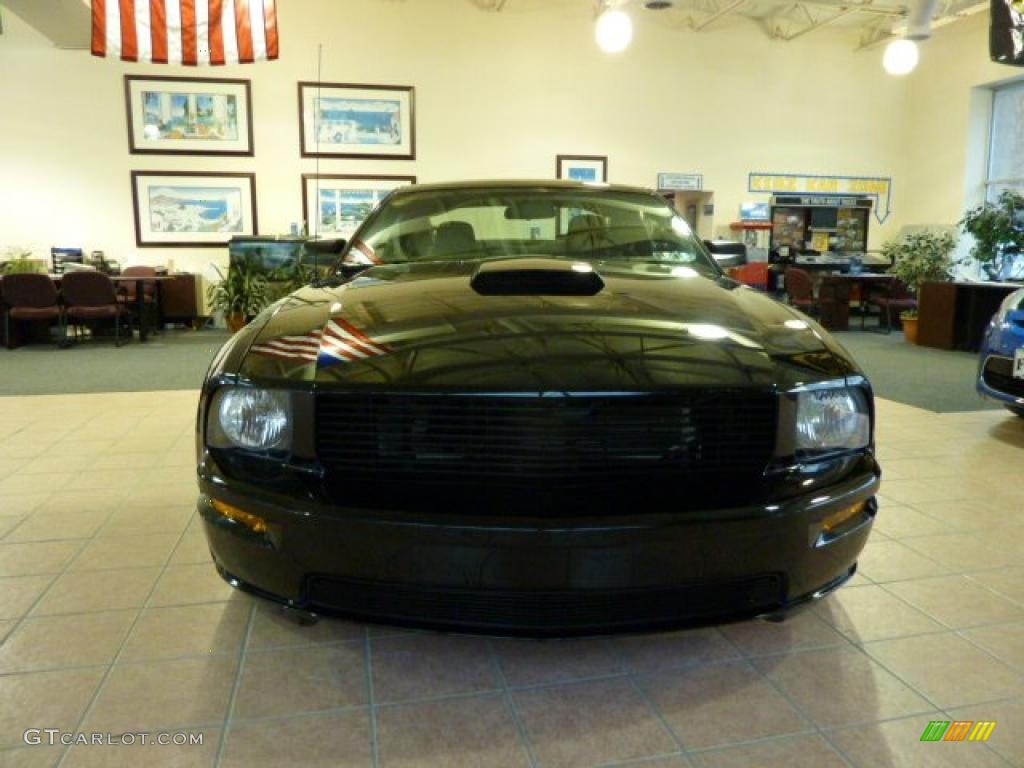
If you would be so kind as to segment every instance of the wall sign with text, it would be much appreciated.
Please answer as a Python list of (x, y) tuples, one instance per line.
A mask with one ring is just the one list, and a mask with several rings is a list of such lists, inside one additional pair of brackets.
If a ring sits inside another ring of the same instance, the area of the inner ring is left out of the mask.
[(659, 173), (657, 187), (658, 191), (700, 191), (703, 187), (703, 175), (698, 173)]
[(890, 177), (833, 176), (752, 172), (748, 176), (748, 191), (777, 194), (781, 193), (870, 197), (874, 199), (874, 214), (879, 223), (884, 223), (891, 212), (891, 197), (892, 181)]

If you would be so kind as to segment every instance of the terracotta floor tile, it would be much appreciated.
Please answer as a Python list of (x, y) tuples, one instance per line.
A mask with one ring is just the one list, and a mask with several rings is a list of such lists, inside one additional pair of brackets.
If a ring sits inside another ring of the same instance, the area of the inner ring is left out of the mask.
[(33, 609), (32, 616), (91, 612), (117, 609), (142, 608), (160, 572), (158, 568), (134, 568), (83, 572), (67, 572), (55, 580)]
[(83, 547), (84, 540), (35, 542), (28, 543), (0, 544), (0, 577), (51, 574), (60, 573)]
[(288, 766), (307, 768), (371, 768), (369, 713), (366, 709), (349, 712), (307, 715), (283, 720), (265, 721), (257, 723), (233, 723), (227, 735), (224, 754), (219, 768), (274, 768)]
[(252, 599), (237, 591), (221, 578), (212, 563), (203, 563), (177, 566), (168, 566), (158, 580), (149, 602), (149, 607), (222, 601), (234, 599)]
[(186, 726), (220, 726), (226, 717), (229, 698), (234, 684), (238, 662), (237, 657), (210, 656), (166, 661), (150, 661), (143, 663), (118, 663), (112, 669), (83, 725), (90, 731), (118, 733), (165, 729), (175, 729)]
[(841, 590), (823, 602), (816, 610), (818, 615), (855, 643), (939, 631), (947, 631), (945, 627), (878, 586), (866, 586), (855, 590)]
[(966, 705), (1024, 694), (1024, 678), (1014, 670), (973, 645), (965, 639), (952, 633), (947, 633), (884, 641), (865, 645), (865, 649), (871, 656), (942, 708)]
[(0, 675), (0, 748), (25, 746), (24, 733), (27, 728), (56, 728), (67, 731), (74, 729), (101, 682), (105, 668), (96, 668), (84, 670), (45, 672)]
[(256, 610), (249, 642), (249, 649), (310, 645), (348, 641), (363, 641), (366, 632), (365, 626), (354, 622), (332, 617), (321, 617), (314, 625), (301, 625), (284, 615), (280, 606), (266, 601), (259, 601), (256, 605)]
[(891, 540), (878, 541), (870, 540), (859, 559), (859, 569), (870, 579), (875, 582), (885, 582), (919, 578), (940, 575), (948, 573), (948, 569), (909, 548), (905, 543)]
[(694, 768), (766, 768), (770, 766), (785, 766), (785, 768), (847, 768), (847, 764), (835, 749), (819, 735), (811, 736), (796, 736), (762, 742), (745, 746), (736, 746), (699, 753), (693, 756)]
[(13, 618), (18, 618), (28, 613), (38, 599), (54, 580), (53, 576), (28, 576), (0, 578), (0, 619)]
[(381, 768), (415, 768), (426, 765), (449, 766), (472, 766), (500, 768), (529, 765), (529, 758), (519, 738), (513, 717), (503, 697), (493, 695), (378, 708), (377, 716), (377, 735)]
[(887, 589), (901, 599), (935, 619), (953, 628), (964, 628), (988, 623), (1024, 620), (1024, 608), (994, 593), (978, 583), (961, 576), (948, 576), (885, 585)]
[(382, 638), (372, 640), (372, 672), (376, 703), (398, 702), (459, 694), (479, 693), (500, 688), (500, 681), (487, 639), (425, 633)]
[(70, 571), (98, 570), (116, 568), (163, 566), (167, 561), (178, 539), (176, 534), (139, 534), (131, 536), (97, 538), (87, 543), (69, 567)]
[(740, 654), (718, 628), (700, 628), (667, 633), (616, 638), (612, 641), (622, 655), (628, 668), (637, 672), (648, 672), (685, 666), (695, 664), (739, 658)]
[(135, 610), (127, 610), (64, 616), (31, 617), (24, 619), (0, 646), (0, 673), (6, 673), (108, 664), (113, 660), (137, 614)]
[(125, 661), (136, 661), (173, 658), (185, 656), (224, 653), (237, 655), (245, 637), (251, 606), (240, 602), (220, 602), (205, 604), (145, 609), (141, 612), (124, 646), (120, 660)]
[(698, 666), (641, 677), (639, 682), (684, 747), (688, 749), (708, 748), (737, 742), (810, 730), (810, 725), (746, 660)]
[(553, 687), (513, 692), (513, 698), (534, 755), (540, 765), (553, 768), (566, 768), (624, 761), (676, 752), (678, 747), (648, 703), (639, 695), (627, 679), (561, 685)]
[(933, 706), (877, 663), (856, 648), (836, 648), (754, 659), (752, 663), (781, 689), (805, 716), (822, 728), (865, 721), (891, 718), (930, 710)]
[(298, 647), (246, 653), (233, 716), (240, 719), (273, 716), (284, 716), (335, 708), (365, 706), (368, 701), (364, 648), (359, 642), (311, 647)]
[(624, 670), (623, 666), (606, 639), (558, 640), (503, 639), (494, 641), (493, 646), (508, 685), (512, 687), (525, 686), (618, 674)]
[[(812, 611), (804, 611), (777, 623), (757, 619), (736, 624), (725, 625), (721, 629), (722, 633), (746, 655), (751, 656), (788, 652), (796, 650), (847, 644), (847, 640), (828, 624), (819, 619)], [(824, 602), (830, 603), (837, 598), (833, 596)], [(845, 589), (836, 594), (845, 594)]]

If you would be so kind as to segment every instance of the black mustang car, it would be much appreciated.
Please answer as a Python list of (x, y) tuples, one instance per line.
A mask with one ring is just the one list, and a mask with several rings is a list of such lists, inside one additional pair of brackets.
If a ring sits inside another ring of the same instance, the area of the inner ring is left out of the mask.
[(835, 589), (852, 576), (874, 518), (880, 473), (873, 451), (872, 388), (848, 354), (813, 321), (724, 275), (675, 210), (658, 195), (634, 188), (545, 181), (411, 186), (390, 194), (347, 242), (333, 276), (276, 302), (227, 343), (217, 356), (204, 383), (198, 416), (199, 509), (217, 569), (231, 583), (308, 613), (336, 613), (406, 624), (503, 633), (563, 634), (657, 627), (756, 616), (776, 618)]

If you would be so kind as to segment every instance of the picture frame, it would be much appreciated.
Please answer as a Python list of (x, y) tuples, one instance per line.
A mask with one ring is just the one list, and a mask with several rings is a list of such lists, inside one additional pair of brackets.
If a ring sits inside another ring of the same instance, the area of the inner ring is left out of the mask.
[(186, 77), (125, 75), (124, 79), (129, 148), (131, 154), (160, 155), (254, 156), (251, 84), (249, 80)]
[(360, 224), (385, 196), (395, 189), (408, 184), (417, 184), (416, 176), (386, 175), (322, 174), (302, 174), (303, 219), (311, 236), (339, 237), (349, 240)]
[(566, 155), (558, 154), (556, 160), (556, 178), (564, 180), (572, 180), (593, 183), (606, 183), (608, 179), (608, 156), (578, 155)]
[(233, 236), (258, 235), (255, 173), (163, 171), (131, 171), (131, 177), (137, 247), (213, 247), (225, 245)]
[(415, 110), (415, 90), (412, 86), (300, 82), (298, 88), (301, 157), (332, 157), (336, 158), (414, 160), (416, 155)]

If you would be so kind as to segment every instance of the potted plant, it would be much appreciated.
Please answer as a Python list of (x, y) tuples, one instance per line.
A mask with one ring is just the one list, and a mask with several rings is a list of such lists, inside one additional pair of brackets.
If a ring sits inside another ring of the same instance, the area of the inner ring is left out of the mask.
[(31, 259), (32, 253), (18, 248), (8, 248), (5, 258), (0, 268), (0, 274), (33, 273), (39, 271), (36, 262)]
[[(888, 272), (902, 282), (919, 299), (920, 285), (927, 281), (943, 281), (949, 279), (953, 263), (951, 256), (957, 242), (950, 233), (922, 230), (907, 234), (885, 243), (882, 248), (882, 254), (890, 260), (893, 265)], [(900, 317), (906, 340), (916, 344), (917, 336), (918, 314), (916, 308), (902, 312)]]
[(228, 327), (235, 333), (268, 304), (268, 285), (265, 276), (246, 262), (241, 261), (230, 264), (226, 278), (217, 266), (213, 266), (221, 278), (220, 282), (210, 286), (207, 293), (212, 306), (223, 313)]
[(974, 245), (969, 255), (978, 262), (991, 281), (1001, 279), (1004, 269), (1024, 248), (1024, 196), (1005, 189), (994, 204), (987, 202), (968, 211), (959, 223), (960, 227), (974, 238)]

